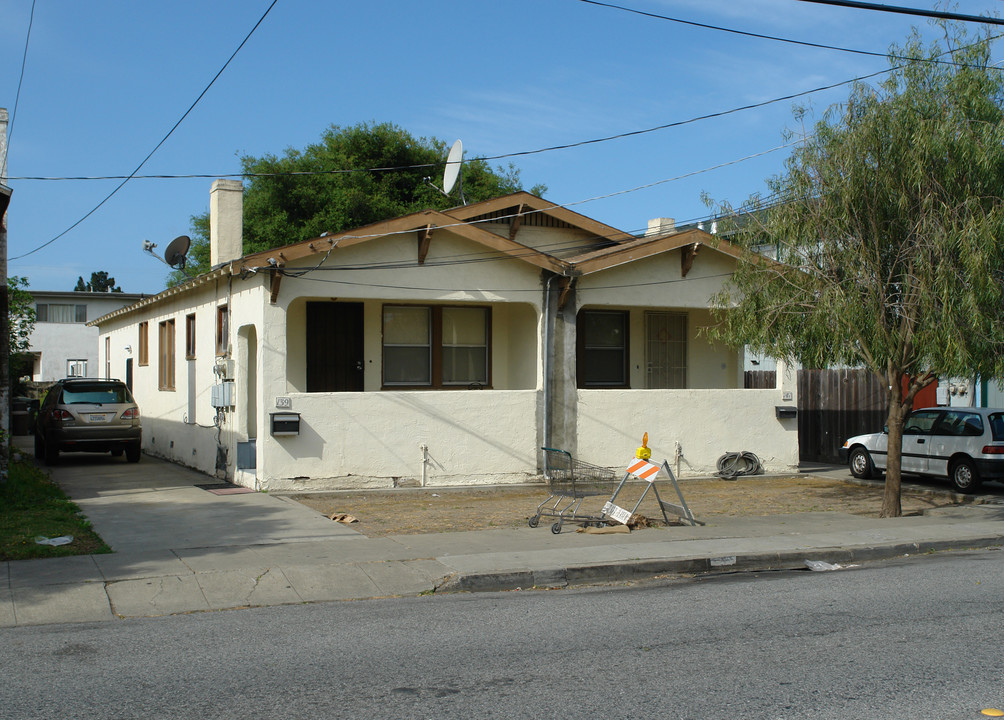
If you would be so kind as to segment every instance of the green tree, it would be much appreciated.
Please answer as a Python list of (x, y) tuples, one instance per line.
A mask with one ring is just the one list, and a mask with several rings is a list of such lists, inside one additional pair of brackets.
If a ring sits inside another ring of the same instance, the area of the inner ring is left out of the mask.
[(26, 289), (29, 283), (27, 277), (11, 276), (7, 279), (8, 289), (9, 341), (9, 356), (8, 373), (10, 388), (10, 397), (23, 393), (23, 385), (20, 379), (23, 375), (30, 375), (33, 362), (32, 356), (28, 354), (30, 347), (30, 338), (35, 326), (36, 318), (35, 304), (32, 296)]
[(26, 289), (29, 285), (27, 277), (11, 276), (7, 278), (9, 302), (9, 346), (11, 355), (27, 352), (30, 347), (30, 338), (36, 322), (36, 314), (33, 296)]
[[(261, 157), (241, 156), (241, 165), (245, 176), (243, 242), (245, 254), (336, 232), (430, 208), (443, 209), (460, 204), (455, 195), (447, 198), (425, 180), (440, 184), (449, 146), (437, 138), (416, 138), (395, 125), (364, 123), (349, 127), (332, 126), (323, 133), (320, 141), (301, 150), (288, 148), (281, 158), (271, 154)], [(482, 159), (463, 163), (463, 195), (471, 203), (521, 190), (520, 172), (513, 164), (493, 169)], [(209, 270), (209, 213), (192, 216), (192, 244), (187, 263), (189, 276)], [(168, 278), (170, 286), (184, 280), (186, 275), (176, 270)], [(540, 184), (529, 191), (539, 196), (547, 190)]]
[[(720, 211), (737, 219), (729, 239), (753, 251), (739, 261), (736, 273), (715, 300), (717, 325), (711, 333), (716, 339), (812, 367), (842, 364), (866, 367), (887, 381), (889, 453), (881, 517), (900, 516), (901, 448), (903, 424), (918, 390), (940, 377), (1004, 378), (1004, 126), (1002, 72), (992, 66), (989, 37), (968, 45), (964, 32), (948, 25), (945, 34), (950, 51), (944, 55), (936, 42), (925, 47), (916, 30), (902, 49), (893, 48), (892, 72), (878, 88), (856, 85), (845, 103), (832, 107), (787, 160), (783, 173), (768, 180), (770, 202), (755, 196), (738, 209), (724, 205)], [(775, 262), (755, 253), (768, 244)]]
[(114, 292), (119, 293), (123, 292), (121, 288), (115, 285), (115, 278), (109, 277), (107, 271), (92, 272), (90, 281), (85, 283), (82, 277), (78, 277), (78, 281), (73, 291), (102, 292)]

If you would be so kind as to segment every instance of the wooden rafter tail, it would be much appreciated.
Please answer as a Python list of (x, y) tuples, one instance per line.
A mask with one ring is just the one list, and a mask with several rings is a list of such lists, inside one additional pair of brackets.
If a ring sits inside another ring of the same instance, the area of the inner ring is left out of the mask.
[(695, 259), (700, 249), (701, 243), (696, 242), (683, 248), (681, 254), (681, 277), (686, 277), (693, 265)]
[(431, 235), (433, 228), (431, 224), (417, 231), (418, 242), (418, 265), (424, 265), (431, 243)]
[(271, 269), (270, 298), (270, 303), (274, 305), (276, 302), (283, 275), (280, 268)]
[(560, 292), (558, 300), (558, 311), (563, 310), (573, 288), (575, 283), (575, 278), (566, 276), (562, 276), (559, 281)]
[(511, 242), (515, 242), (516, 236), (521, 226), (524, 214), (525, 204), (521, 202), (518, 207), (517, 215), (511, 219), (509, 234), (509, 238)]

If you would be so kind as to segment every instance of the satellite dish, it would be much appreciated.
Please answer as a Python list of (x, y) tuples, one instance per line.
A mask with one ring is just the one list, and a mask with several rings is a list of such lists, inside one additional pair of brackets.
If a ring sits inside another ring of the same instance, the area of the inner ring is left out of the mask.
[(190, 237), (183, 235), (174, 239), (167, 247), (164, 254), (165, 260), (168, 265), (175, 268), (184, 268), (187, 254), (191, 243)]
[[(449, 194), (453, 189), (460, 177), (462, 167), (463, 153), (463, 146), (461, 140), (457, 139), (453, 145), (448, 155), (443, 181), (443, 190), (444, 194)], [(462, 181), (461, 183), (461, 198), (462, 196)]]

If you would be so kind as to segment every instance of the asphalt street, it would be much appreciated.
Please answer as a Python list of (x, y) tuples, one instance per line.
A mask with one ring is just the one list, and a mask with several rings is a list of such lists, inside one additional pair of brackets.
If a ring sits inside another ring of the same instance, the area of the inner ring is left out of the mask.
[(880, 720), (978, 718), (983, 708), (1004, 708), (1004, 625), (1000, 622), (1004, 553), (982, 550), (873, 562), (836, 572), (783, 571), (719, 574), (577, 590), (546, 590), (326, 603), (137, 619), (108, 623), (0, 629), (0, 662), (6, 679), (0, 686), (0, 717), (21, 720), (60, 717), (149, 718), (355, 717), (379, 718), (644, 717), (792, 720), (816, 717)]

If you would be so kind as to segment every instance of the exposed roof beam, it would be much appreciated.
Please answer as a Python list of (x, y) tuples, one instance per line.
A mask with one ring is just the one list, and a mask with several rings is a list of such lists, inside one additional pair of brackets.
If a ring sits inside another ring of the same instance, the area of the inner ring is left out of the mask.
[(686, 277), (692, 267), (701, 246), (701, 243), (695, 243), (684, 247), (681, 253), (681, 277)]
[(418, 230), (418, 264), (423, 265), (427, 256), (431, 243), (432, 225), (426, 225), (426, 228)]

